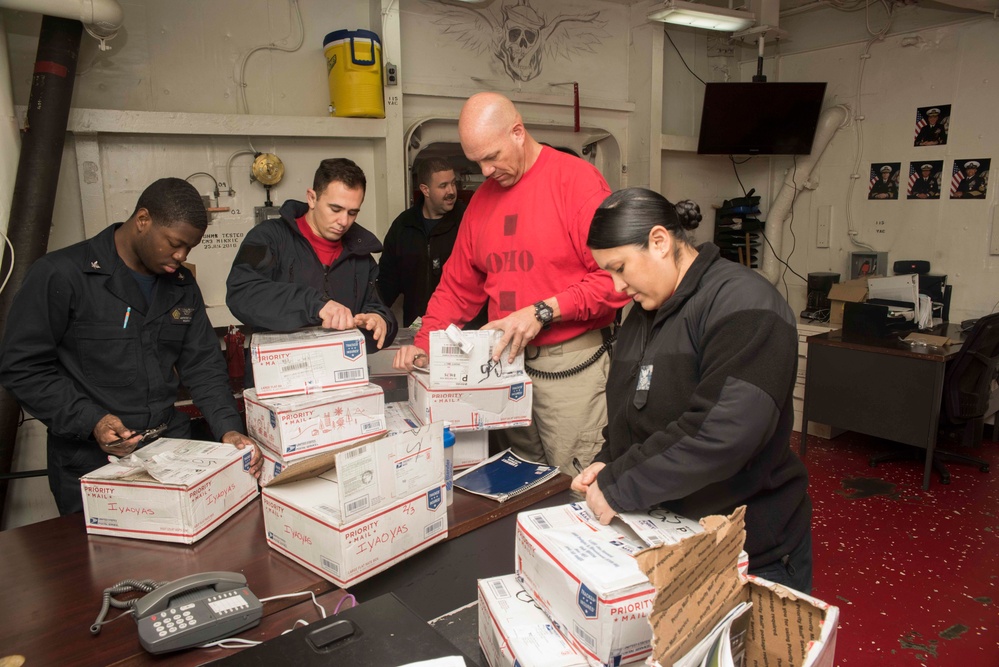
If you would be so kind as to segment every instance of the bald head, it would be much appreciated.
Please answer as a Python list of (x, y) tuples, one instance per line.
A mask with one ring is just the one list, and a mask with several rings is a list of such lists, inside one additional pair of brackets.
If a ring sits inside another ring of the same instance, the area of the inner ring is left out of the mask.
[(541, 147), (527, 132), (520, 115), (511, 101), (503, 95), (492, 92), (483, 92), (469, 97), (462, 109), (458, 123), (459, 137), (463, 151), (468, 159), (478, 163), (483, 175), (496, 181), (503, 187), (512, 187), (534, 163), (540, 153)]

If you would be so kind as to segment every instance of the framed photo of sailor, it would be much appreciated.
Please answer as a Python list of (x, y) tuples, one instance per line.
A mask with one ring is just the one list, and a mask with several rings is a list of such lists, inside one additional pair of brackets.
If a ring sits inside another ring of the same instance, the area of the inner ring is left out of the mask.
[(899, 184), (899, 174), (901, 166), (901, 162), (885, 163), (877, 162), (871, 164), (868, 200), (898, 200)]
[(917, 108), (915, 127), (914, 147), (946, 145), (948, 139), (951, 105), (937, 105)]
[(966, 158), (955, 160), (953, 167), (950, 191), (950, 199), (977, 200), (982, 200), (986, 198), (990, 165), (990, 158)]
[(910, 161), (907, 192), (907, 199), (922, 200), (936, 200), (940, 198), (942, 174), (943, 170), (943, 160)]

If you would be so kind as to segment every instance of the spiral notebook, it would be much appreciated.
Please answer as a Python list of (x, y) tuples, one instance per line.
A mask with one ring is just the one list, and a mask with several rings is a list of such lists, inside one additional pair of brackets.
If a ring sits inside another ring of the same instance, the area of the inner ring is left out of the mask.
[(463, 472), (454, 477), (454, 486), (475, 494), (484, 496), (502, 502), (512, 497), (525, 492), (560, 474), (558, 467), (529, 462), (515, 455), (508, 449)]

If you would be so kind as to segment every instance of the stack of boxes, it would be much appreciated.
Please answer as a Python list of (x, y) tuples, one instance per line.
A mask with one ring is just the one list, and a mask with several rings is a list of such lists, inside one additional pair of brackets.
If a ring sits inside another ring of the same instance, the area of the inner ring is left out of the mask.
[(254, 334), (250, 347), (256, 388), (244, 391), (248, 434), (262, 444), (265, 463), (261, 476), (265, 527), (268, 545), (343, 588), (363, 580), (448, 536), (444, 485), (443, 427), (436, 424), (387, 437), (383, 388), (369, 382), (364, 336), (359, 330), (335, 331), (316, 328), (287, 333)]
[(413, 371), (409, 376), (409, 406), (421, 423), (448, 422), (455, 436), (454, 467), (459, 470), (480, 463), (489, 457), (488, 430), (529, 426), (532, 421), (532, 382), (525, 372), (522, 352), (511, 364), (504, 359), (495, 364), (490, 357), (503, 332), (494, 330), (460, 331), (452, 325), (445, 331), (435, 331), (430, 334), (429, 369)]
[(739, 508), (731, 517), (711, 516), (698, 523), (664, 510), (624, 513), (604, 527), (583, 504), (574, 504), (526, 511), (517, 515), (515, 574), (479, 581), (479, 643), (491, 667), (539, 667), (552, 665), (606, 667), (646, 661), (651, 665), (700, 665), (712, 629), (739, 601), (753, 601), (747, 630), (731, 642), (743, 646), (744, 664), (832, 665), (839, 609), (803, 594), (746, 574), (749, 556), (743, 551), (745, 508)]

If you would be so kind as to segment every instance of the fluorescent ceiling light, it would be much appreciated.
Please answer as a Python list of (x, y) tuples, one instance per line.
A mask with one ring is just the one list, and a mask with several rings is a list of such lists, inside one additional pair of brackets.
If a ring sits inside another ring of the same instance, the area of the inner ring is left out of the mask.
[(755, 16), (749, 12), (716, 7), (682, 0), (668, 0), (648, 11), (647, 16), (648, 20), (656, 21), (718, 31), (733, 32), (744, 30), (755, 24)]

